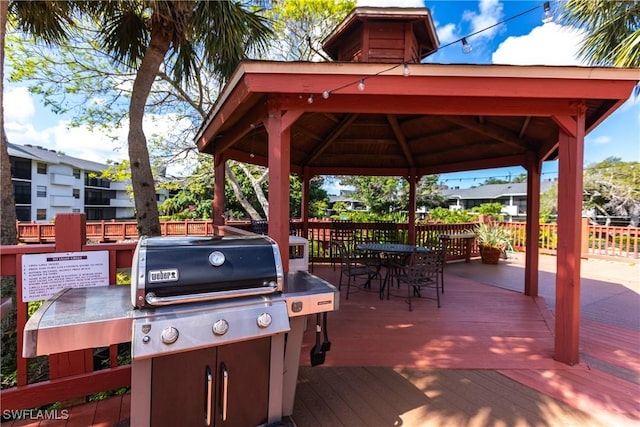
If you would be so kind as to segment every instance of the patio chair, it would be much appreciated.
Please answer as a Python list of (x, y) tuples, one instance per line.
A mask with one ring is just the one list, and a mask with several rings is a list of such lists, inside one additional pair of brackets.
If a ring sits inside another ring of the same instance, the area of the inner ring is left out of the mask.
[(378, 267), (369, 264), (368, 259), (357, 255), (348, 250), (344, 242), (338, 241), (333, 241), (331, 245), (333, 253), (338, 254), (340, 259), (340, 275), (338, 288), (339, 292), (343, 283), (343, 278), (347, 279), (346, 287), (347, 285), (346, 299), (349, 300), (350, 288), (353, 286), (359, 286), (354, 282), (358, 278), (366, 278), (365, 284), (371, 284), (373, 279), (377, 277), (379, 281), (380, 286), (382, 285), (380, 272)]
[[(412, 297), (422, 297), (436, 300), (438, 309), (440, 306), (440, 271), (438, 267), (439, 257), (437, 252), (431, 251), (414, 251), (411, 255), (407, 263), (403, 268), (401, 273), (395, 276), (400, 286), (406, 286), (409, 307), (409, 311), (412, 311)], [(422, 290), (426, 288), (435, 290), (435, 297), (424, 296)]]
[(330, 231), (330, 239), (329, 244), (331, 263), (335, 272), (335, 263), (333, 260), (337, 252), (334, 251), (334, 242), (343, 243), (348, 252), (353, 248), (355, 227), (352, 220), (331, 220)]
[(266, 220), (251, 220), (252, 231), (257, 234), (261, 234), (264, 235), (268, 234), (268, 221)]
[(438, 267), (440, 278), (440, 284), (441, 292), (444, 293), (444, 270), (446, 262), (446, 256), (448, 245), (449, 239), (444, 239), (442, 238), (438, 240), (430, 240), (424, 243), (423, 247), (424, 246), (433, 252), (437, 253), (438, 257)]

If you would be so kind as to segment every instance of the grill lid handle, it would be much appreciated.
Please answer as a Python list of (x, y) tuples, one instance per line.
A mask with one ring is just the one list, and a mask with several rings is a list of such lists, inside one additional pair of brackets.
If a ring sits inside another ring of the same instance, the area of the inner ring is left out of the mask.
[(278, 287), (277, 282), (270, 282), (268, 286), (244, 289), (238, 290), (220, 291), (182, 295), (159, 297), (152, 292), (146, 294), (145, 299), (148, 304), (154, 306), (159, 306), (186, 303), (208, 301), (236, 297), (260, 295), (271, 294), (277, 291)]

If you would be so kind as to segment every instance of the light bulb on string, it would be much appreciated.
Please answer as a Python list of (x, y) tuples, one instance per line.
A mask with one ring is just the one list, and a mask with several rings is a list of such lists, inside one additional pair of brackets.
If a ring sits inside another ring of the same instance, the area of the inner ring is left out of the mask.
[(314, 102), (313, 95), (314, 94), (310, 94), (308, 98), (307, 97), (307, 102), (308, 104), (312, 104)]
[(330, 95), (330, 91), (326, 90), (322, 93), (322, 97), (325, 99), (328, 99)]
[(472, 47), (471, 46), (468, 42), (465, 36), (461, 39), (462, 45), (462, 49), (463, 53), (468, 54), (472, 51)]
[(365, 87), (364, 79), (361, 79), (359, 82), (357, 87), (360, 92), (364, 91)]
[(544, 11), (542, 22), (546, 24), (553, 21), (553, 14), (550, 7), (550, 2), (546, 2), (545, 1), (543, 7)]
[(410, 76), (411, 72), (410, 71), (409, 65), (406, 63), (404, 63), (403, 66), (403, 75), (406, 77)]

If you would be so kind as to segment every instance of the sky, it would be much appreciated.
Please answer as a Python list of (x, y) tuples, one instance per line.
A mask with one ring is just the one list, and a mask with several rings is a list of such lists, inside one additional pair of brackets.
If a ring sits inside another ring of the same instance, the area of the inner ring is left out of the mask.
[[(446, 0), (358, 0), (358, 6), (426, 7), (430, 9), (439, 38), (440, 50), (424, 61), (430, 63), (454, 63), (536, 65), (582, 65), (576, 54), (581, 35), (578, 30), (558, 24), (558, 4), (550, 2), (554, 18), (551, 22), (543, 23), (543, 2), (512, 0), (484, 0), (468, 1)], [(114, 142), (105, 135), (82, 128), (69, 128), (69, 118), (51, 113), (38, 97), (29, 93), (26, 87), (18, 84), (6, 84), (4, 97), (5, 107), (5, 127), (9, 141), (13, 143), (38, 145), (45, 148), (63, 152), (68, 155), (102, 163), (127, 159), (126, 129), (123, 129), (118, 142)], [(624, 161), (640, 161), (640, 97), (632, 97), (611, 116), (585, 137), (584, 165), (595, 163), (612, 156), (620, 158)], [(441, 182), (450, 187), (465, 188), (478, 185), (490, 177), (504, 179), (526, 172), (521, 168), (504, 168), (440, 175)], [(557, 175), (557, 161), (543, 164), (542, 179), (554, 179)], [(465, 36), (471, 47), (471, 52), (464, 54), (459, 40)], [(152, 127), (155, 132), (161, 131), (162, 122), (155, 122)], [(151, 132), (148, 125), (144, 132)], [(527, 13), (522, 13), (533, 8), (537, 8)]]

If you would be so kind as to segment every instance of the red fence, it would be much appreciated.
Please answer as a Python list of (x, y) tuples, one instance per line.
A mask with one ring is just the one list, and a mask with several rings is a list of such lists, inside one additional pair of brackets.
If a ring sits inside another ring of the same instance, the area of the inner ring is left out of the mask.
[[(640, 227), (618, 227), (591, 225), (584, 218), (582, 229), (582, 257), (616, 260), (623, 258), (635, 260), (639, 259)], [(328, 257), (327, 244), (342, 226), (358, 240), (379, 236), (390, 223), (393, 228), (388, 234), (395, 233), (396, 238), (400, 240), (406, 239), (408, 225), (384, 222), (364, 223), (349, 223), (342, 221), (310, 221), (308, 235), (304, 237), (310, 241), (310, 259), (318, 262)], [(133, 222), (100, 221), (87, 223), (86, 234), (88, 241), (99, 243), (134, 241), (138, 239), (137, 223)], [(162, 236), (213, 235), (213, 226), (211, 221), (186, 220), (184, 221), (165, 221), (161, 223)], [(18, 241), (24, 243), (54, 243), (56, 239), (55, 224), (18, 223)], [(417, 243), (431, 240), (439, 234), (461, 232), (473, 229), (474, 223), (465, 224), (421, 224), (417, 226)], [(557, 246), (557, 224), (541, 224), (538, 241), (541, 253), (555, 254)], [(514, 249), (525, 249), (525, 223), (503, 222), (510, 232), (510, 242)], [(452, 242), (453, 246), (449, 249), (449, 259), (460, 259), (463, 250), (461, 242)], [(248, 230), (252, 227), (249, 221), (234, 221), (227, 224), (234, 227)], [(296, 235), (302, 236), (302, 224), (298, 221), (293, 221), (291, 228)], [(475, 243), (471, 251), (474, 256), (480, 254)]]

